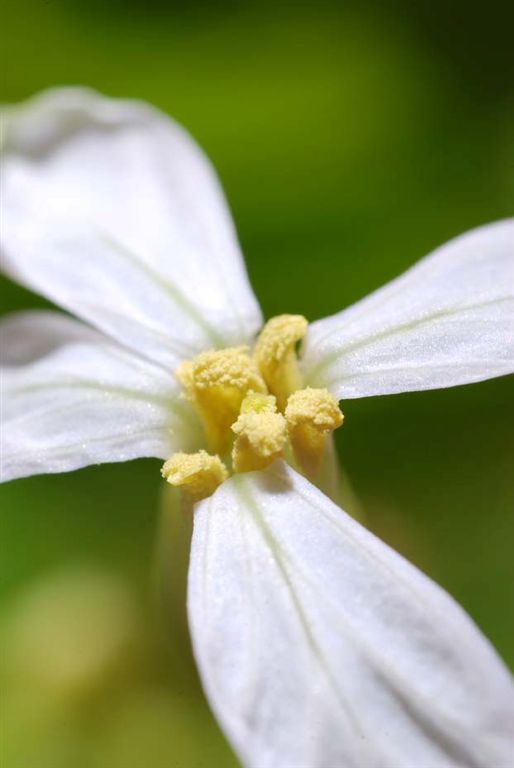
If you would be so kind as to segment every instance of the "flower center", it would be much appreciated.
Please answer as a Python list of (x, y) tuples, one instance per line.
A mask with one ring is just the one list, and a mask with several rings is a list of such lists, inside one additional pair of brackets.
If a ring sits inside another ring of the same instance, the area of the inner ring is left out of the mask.
[(262, 469), (276, 459), (285, 455), (298, 464), (301, 471), (313, 477), (319, 470), (327, 436), (342, 424), (343, 418), (336, 399), (325, 389), (304, 388), (295, 346), (305, 335), (307, 323), (304, 317), (296, 315), (282, 315), (271, 319), (262, 329), (252, 353), (247, 346), (208, 351), (180, 364), (176, 374), (184, 388), (185, 395), (194, 405), (203, 423), (209, 453), (201, 451), (195, 454), (176, 453), (163, 465), (162, 474), (170, 484), (181, 487), (196, 501), (209, 495), (230, 475), (229, 468), (236, 473)]

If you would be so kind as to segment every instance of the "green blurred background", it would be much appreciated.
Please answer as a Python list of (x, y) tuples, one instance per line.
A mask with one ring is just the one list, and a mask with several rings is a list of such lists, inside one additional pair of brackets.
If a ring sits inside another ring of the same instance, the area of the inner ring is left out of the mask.
[[(19, 0), (4, 8), (0, 55), (4, 101), (18, 101), (45, 87), (83, 83), (111, 95), (146, 98), (186, 125), (214, 161), (229, 198), (255, 289), (267, 317), (288, 310), (314, 319), (341, 309), (401, 272), (434, 247), (467, 229), (512, 214), (514, 149), (510, 3), (493, 0), (484, 7), (442, 0), (296, 5), (270, 3), (65, 0)], [(141, 461), (13, 482), (0, 488), (2, 540), (0, 627), (4, 649), (0, 665), (3, 693), (3, 768), (194, 768), (234, 765), (234, 760), (207, 709), (184, 641), (158, 618), (153, 589), (154, 555), (161, 484), (158, 461)], [(512, 584), (513, 580), (512, 398), (507, 379), (448, 390), (346, 402), (346, 424), (337, 436), (341, 457), (367, 512), (370, 527), (438, 581), (463, 604), (510, 665), (514, 665)], [(4, 280), (0, 286), (4, 311), (45, 305), (42, 300)]]

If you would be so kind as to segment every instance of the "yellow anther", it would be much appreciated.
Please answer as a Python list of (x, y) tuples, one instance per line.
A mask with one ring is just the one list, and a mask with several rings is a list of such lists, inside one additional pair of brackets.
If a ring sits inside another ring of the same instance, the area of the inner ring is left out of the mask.
[(211, 495), (222, 482), (228, 478), (228, 471), (218, 455), (211, 455), (201, 449), (199, 452), (191, 454), (177, 453), (165, 462), (161, 470), (161, 474), (171, 485), (181, 487), (196, 501)]
[(257, 340), (254, 352), (254, 359), (270, 391), (276, 396), (279, 409), (283, 411), (290, 394), (303, 386), (299, 368), (294, 345), (304, 337), (307, 327), (307, 321), (302, 315), (280, 315), (267, 322)]
[(255, 391), (259, 391), (258, 386), (264, 387), (263, 381), (250, 356), (246, 346), (212, 350), (200, 354), (192, 360), (195, 389), (203, 389), (213, 387), (228, 386), (236, 388), (240, 391), (247, 392), (249, 387), (255, 387)]
[(264, 468), (281, 455), (287, 436), (287, 427), (285, 419), (277, 410), (275, 397), (254, 392), (250, 392), (242, 402), (240, 414), (232, 429), (236, 436), (232, 453), (233, 467), (236, 472), (246, 472)]
[(188, 397), (194, 402), (202, 418), (209, 447), (214, 453), (223, 453), (228, 449), (230, 438), (230, 427), (237, 418), (244, 396), (250, 389), (259, 392), (266, 392), (266, 385), (246, 347), (238, 347), (202, 353), (192, 360), (182, 363), (177, 370), (176, 375), (184, 386)]
[(297, 460), (306, 473), (313, 475), (318, 471), (323, 454), (326, 437), (343, 423), (343, 415), (339, 407), (337, 399), (325, 389), (306, 388), (295, 392), (289, 397), (285, 411), (285, 416), (288, 428), (289, 438)]

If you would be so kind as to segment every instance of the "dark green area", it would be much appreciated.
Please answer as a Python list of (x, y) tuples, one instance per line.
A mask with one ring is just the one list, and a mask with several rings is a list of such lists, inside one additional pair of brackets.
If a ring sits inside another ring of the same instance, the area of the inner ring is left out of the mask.
[[(512, 214), (514, 143), (510, 4), (494, 0), (484, 8), (461, 2), (383, 2), (279, 6), (275, 3), (199, 2), (186, 4), (161, 0), (18, 0), (3, 11), (0, 53), (4, 101), (17, 101), (51, 85), (84, 84), (114, 95), (146, 98), (184, 123), (215, 162), (235, 218), (252, 282), (266, 315), (298, 311), (313, 319), (338, 311), (401, 272), (434, 247), (467, 229)], [(110, 668), (95, 691), (57, 693), (54, 716), (40, 715), (32, 676), (7, 654), (4, 673), (11, 695), (5, 768), (49, 767), (126, 768), (231, 765), (231, 759), (201, 701), (187, 653), (182, 664), (178, 643), (165, 651), (159, 643), (149, 595), (160, 482), (158, 461), (142, 461), (88, 469), (68, 475), (20, 480), (0, 488), (2, 539), (1, 615), (7, 636), (19, 611), (30, 617), (30, 600), (24, 595), (51, 578), (67, 582), (68, 567), (89, 566), (120, 577), (133, 599), (141, 636), (138, 650), (120, 678)], [(511, 381), (499, 380), (450, 390), (353, 401), (343, 404), (346, 420), (337, 440), (346, 468), (368, 512), (371, 527), (449, 590), (466, 608), (509, 663), (513, 666), (513, 492), (510, 477), (514, 460)], [(42, 306), (42, 300), (5, 281), (1, 282), (3, 310)], [(60, 601), (50, 604), (59, 625)]]

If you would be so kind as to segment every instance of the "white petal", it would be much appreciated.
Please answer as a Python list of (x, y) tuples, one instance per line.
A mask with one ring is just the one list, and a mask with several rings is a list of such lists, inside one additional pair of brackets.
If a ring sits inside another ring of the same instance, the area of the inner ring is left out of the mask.
[(206, 158), (182, 128), (149, 106), (137, 102), (110, 100), (85, 89), (51, 90), (18, 108), (8, 108), (4, 115), (4, 159), (2, 173), (3, 215), (3, 269), (14, 278), (152, 359), (170, 366), (204, 349), (248, 342), (261, 323), (260, 311), (250, 287), (235, 234), (218, 182)]
[[(167, 458), (176, 449), (189, 450), (197, 447), (197, 424), (187, 404), (181, 400), (174, 379), (166, 370), (139, 357), (79, 322), (52, 312), (33, 312), (8, 317), (0, 326), (2, 345), (2, 398), (1, 481), (34, 474), (69, 471), (89, 464), (122, 461), (145, 456)], [(20, 345), (20, 339), (31, 339)]]
[(514, 366), (514, 218), (479, 228), (451, 241), (434, 252), (397, 279), (346, 310), (310, 325), (302, 367), (308, 385), (328, 387), (340, 399), (452, 386), (478, 381), (513, 372)]
[(105, 343), (106, 338), (101, 336), (97, 331), (74, 319), (61, 313), (43, 310), (36, 310), (16, 313), (2, 317), (0, 321), (0, 332), (1, 336), (0, 357), (2, 366), (17, 366), (30, 363), (49, 354), (62, 345), (74, 342), (78, 340)]
[(221, 724), (244, 764), (256, 768), (424, 768), (505, 768), (512, 765), (512, 718), (514, 714), (514, 689), (510, 677), (487, 640), (453, 600), (415, 568), (344, 513), (315, 488), (286, 465), (277, 463), (266, 471), (233, 477), (196, 508), (189, 580), (189, 615), (195, 652), (206, 693)]

